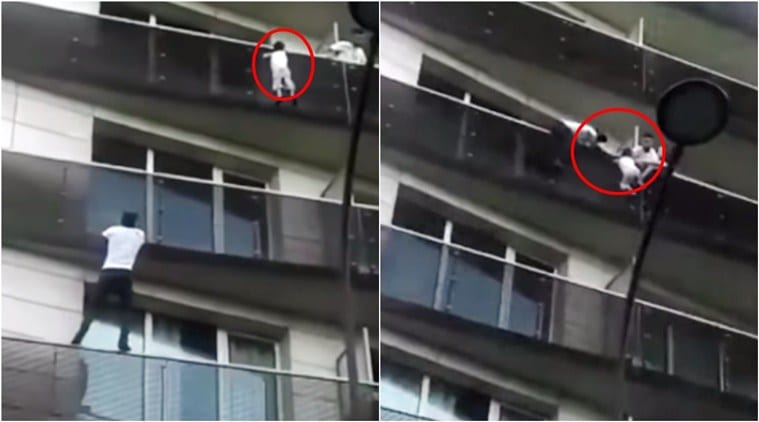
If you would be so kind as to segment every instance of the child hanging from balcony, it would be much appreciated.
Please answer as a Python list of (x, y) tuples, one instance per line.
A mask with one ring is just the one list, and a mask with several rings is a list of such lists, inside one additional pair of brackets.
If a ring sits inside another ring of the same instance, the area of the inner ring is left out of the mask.
[[(272, 80), (272, 88), (278, 97), (283, 97), (282, 93), (283, 83), (292, 96), (295, 94), (295, 86), (291, 76), (291, 71), (288, 65), (288, 57), (286, 52), (284, 43), (281, 41), (276, 41), (274, 44), (274, 51), (263, 54), (264, 58), (270, 58), (270, 65)], [(297, 105), (297, 100), (293, 100), (293, 105)], [(277, 101), (276, 105), (279, 107), (280, 101)]]
[[(555, 124), (551, 129), (551, 134), (554, 139), (553, 148), (553, 166), (559, 170), (563, 169), (566, 163), (570, 162), (570, 150), (572, 139), (576, 130), (580, 126), (580, 122), (570, 120), (562, 119)], [(583, 147), (594, 149), (598, 144), (607, 142), (607, 136), (600, 132), (590, 125), (586, 124), (578, 134), (577, 145)]]
[(619, 185), (621, 190), (630, 190), (640, 185), (641, 181), (641, 173), (633, 157), (632, 150), (629, 148), (624, 148), (620, 156), (614, 160), (618, 166), (622, 175)]
[(128, 342), (129, 331), (128, 322), (128, 315), (132, 300), (132, 269), (137, 256), (145, 240), (145, 233), (140, 229), (135, 227), (138, 215), (132, 212), (124, 212), (122, 215), (121, 224), (109, 227), (102, 234), (107, 240), (107, 252), (93, 297), (78, 331), (71, 343), (76, 345), (80, 344), (87, 332), (94, 318), (93, 311), (104, 305), (109, 294), (115, 295), (119, 301), (120, 319), (120, 335), (118, 341), (118, 349), (123, 352), (131, 351)]

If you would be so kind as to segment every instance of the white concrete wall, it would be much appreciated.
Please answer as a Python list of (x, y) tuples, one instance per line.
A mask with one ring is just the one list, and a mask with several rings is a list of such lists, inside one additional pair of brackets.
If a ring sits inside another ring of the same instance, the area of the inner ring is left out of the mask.
[(94, 108), (86, 104), (3, 79), (2, 84), (2, 120), (3, 132), (2, 147), (8, 150), (52, 158), (70, 160), (89, 161), (91, 156)]
[(331, 179), (329, 173), (315, 170), (309, 171), (305, 169), (298, 171), (288, 168), (279, 167), (277, 176), (278, 182), (278, 189), (285, 192), (309, 196), (320, 196), (328, 186)]
[(418, 80), (422, 62), (422, 57), (425, 47), (423, 43), (392, 26), (382, 21), (380, 31), (381, 31), (380, 68), (381, 75), (387, 77), (409, 84), (416, 85)]
[(2, 331), (3, 335), (53, 342), (68, 343), (73, 337), (81, 321), (83, 305), (85, 271), (75, 266), (3, 247), (2, 254)]
[(92, 13), (96, 14), (99, 13), (99, 8), (100, 2), (94, 1), (62, 1), (40, 0), (32, 0), (28, 2), (48, 7), (60, 9), (80, 13)]

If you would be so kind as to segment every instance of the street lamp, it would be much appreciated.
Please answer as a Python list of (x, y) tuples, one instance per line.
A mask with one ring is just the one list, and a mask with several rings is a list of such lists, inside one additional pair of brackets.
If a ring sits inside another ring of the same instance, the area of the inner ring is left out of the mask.
[(372, 33), (369, 54), (364, 69), (364, 74), (358, 98), (358, 104), (351, 119), (352, 128), (349, 149), (347, 158), (341, 212), (342, 266), (344, 316), (343, 320), (346, 349), (346, 361), (348, 376), (348, 388), (349, 392), (348, 409), (348, 420), (369, 419), (361, 415), (360, 396), (359, 392), (355, 340), (356, 324), (355, 309), (350, 274), (350, 255), (348, 235), (354, 173), (360, 135), (372, 74), (372, 68), (378, 45), (379, 7), (378, 2), (349, 2), (349, 10), (354, 20), (362, 27)]
[[(675, 144), (671, 158), (662, 176), (661, 185), (634, 260), (630, 284), (626, 298), (619, 356), (619, 364), (623, 384), (626, 364), (626, 354), (631, 316), (646, 253), (662, 207), (666, 199), (666, 191), (669, 180), (682, 156), (686, 147), (699, 145), (710, 141), (722, 131), (727, 124), (729, 97), (718, 85), (703, 79), (689, 79), (677, 83), (670, 87), (658, 101), (656, 111), (657, 123), (666, 137)], [(629, 414), (629, 410), (622, 404), (620, 413), (625, 419)], [(625, 396), (623, 388), (623, 403), (628, 403)]]

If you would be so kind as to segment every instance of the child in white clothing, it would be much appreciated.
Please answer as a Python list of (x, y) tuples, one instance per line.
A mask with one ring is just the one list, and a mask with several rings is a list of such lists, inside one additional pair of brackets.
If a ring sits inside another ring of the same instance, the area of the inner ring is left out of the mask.
[[(288, 59), (284, 43), (278, 40), (274, 45), (274, 51), (264, 54), (264, 58), (270, 58), (270, 65), (272, 77), (272, 88), (278, 97), (282, 97), (283, 84), (290, 91), (290, 95), (295, 95), (295, 85), (292, 80), (291, 71), (288, 65)], [(297, 100), (292, 100), (295, 105)]]
[(622, 174), (622, 178), (619, 185), (621, 190), (629, 190), (640, 185), (641, 172), (632, 156), (632, 152), (630, 148), (625, 148), (622, 152), (621, 156), (615, 160)]

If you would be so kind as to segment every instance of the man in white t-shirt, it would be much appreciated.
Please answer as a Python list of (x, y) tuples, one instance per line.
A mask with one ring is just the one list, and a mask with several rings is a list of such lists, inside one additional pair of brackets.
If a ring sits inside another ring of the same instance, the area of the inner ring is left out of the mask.
[(653, 136), (649, 133), (644, 134), (644, 135), (640, 145), (636, 146), (632, 149), (632, 155), (641, 172), (640, 180), (643, 184), (657, 169), (660, 163), (660, 158), (658, 150), (654, 146)]
[(622, 152), (621, 156), (615, 160), (622, 174), (622, 178), (619, 185), (621, 190), (629, 190), (640, 185), (641, 181), (640, 179), (641, 173), (632, 156), (632, 150), (629, 148), (625, 148)]
[(109, 294), (113, 294), (117, 297), (121, 314), (120, 334), (118, 342), (119, 351), (126, 352), (130, 350), (128, 343), (129, 330), (128, 325), (128, 311), (131, 307), (132, 295), (132, 270), (138, 254), (145, 241), (145, 233), (140, 229), (135, 227), (137, 220), (137, 213), (125, 212), (122, 216), (121, 224), (107, 228), (102, 234), (107, 240), (107, 252), (93, 297), (90, 304), (90, 309), (85, 311), (85, 316), (71, 344), (80, 344), (87, 332), (94, 318), (93, 311), (98, 307), (103, 306)]
[[(283, 84), (290, 91), (290, 95), (295, 95), (295, 85), (292, 79), (291, 72), (288, 62), (288, 57), (286, 52), (284, 43), (278, 40), (274, 45), (274, 51), (264, 54), (264, 58), (270, 58), (270, 66), (272, 78), (272, 88), (278, 97), (283, 97), (282, 92)], [(293, 105), (297, 105), (297, 100), (293, 100)], [(280, 101), (276, 103), (279, 105)]]

